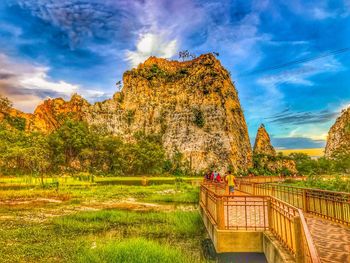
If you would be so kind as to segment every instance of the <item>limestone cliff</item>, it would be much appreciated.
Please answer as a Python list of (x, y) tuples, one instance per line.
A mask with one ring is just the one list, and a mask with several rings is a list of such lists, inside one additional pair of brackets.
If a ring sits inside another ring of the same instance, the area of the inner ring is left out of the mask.
[(286, 169), (292, 174), (297, 174), (297, 171), (295, 161), (283, 156), (277, 156), (274, 148), (271, 143), (270, 137), (265, 128), (264, 124), (261, 124), (258, 130), (255, 141), (253, 152), (254, 157), (255, 161), (254, 165), (258, 168), (264, 168), (269, 171), (275, 173), (283, 173)]
[(332, 157), (337, 154), (350, 154), (350, 107), (347, 108), (343, 110), (341, 114), (337, 119), (333, 126), (330, 129), (328, 135), (327, 142), (325, 150), (325, 157)]
[(41, 131), (46, 133), (51, 132), (58, 128), (62, 122), (66, 117), (72, 118), (78, 120), (83, 120), (86, 111), (88, 111), (90, 104), (84, 99), (80, 95), (74, 94), (70, 100), (71, 101), (66, 101), (61, 98), (51, 99), (46, 100), (40, 105), (36, 108), (32, 117), (29, 121), (28, 125), (28, 129), (32, 131)]
[(214, 165), (221, 170), (225, 170), (230, 164), (236, 169), (244, 169), (251, 165), (252, 157), (250, 144), (246, 124), (237, 93), (228, 73), (214, 56), (209, 53), (190, 61), (180, 62), (151, 57), (137, 67), (124, 73), (122, 91), (115, 94), (111, 99), (91, 105), (81, 97), (76, 95), (67, 102), (60, 98), (46, 101), (38, 107), (28, 120), (27, 129), (50, 132), (59, 127), (61, 118), (67, 116), (87, 121), (89, 125), (103, 127), (109, 133), (121, 136), (128, 141), (136, 131), (142, 131), (147, 134), (159, 133), (162, 137), (163, 144), (170, 158), (175, 152), (181, 152), (191, 165), (191, 169), (198, 171), (205, 169), (210, 165)]
[(253, 152), (255, 154), (262, 154), (274, 156), (276, 155), (276, 152), (270, 141), (270, 137), (265, 128), (264, 124), (261, 124), (258, 130), (255, 141)]

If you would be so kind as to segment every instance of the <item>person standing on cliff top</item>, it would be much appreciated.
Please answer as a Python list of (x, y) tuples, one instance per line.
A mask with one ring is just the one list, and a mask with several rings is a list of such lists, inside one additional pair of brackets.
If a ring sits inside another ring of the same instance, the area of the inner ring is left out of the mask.
[(235, 177), (236, 176), (232, 175), (231, 171), (228, 171), (227, 175), (225, 177), (225, 182), (228, 184), (229, 188), (229, 192), (230, 196), (232, 194), (233, 196), (234, 192), (235, 182)]

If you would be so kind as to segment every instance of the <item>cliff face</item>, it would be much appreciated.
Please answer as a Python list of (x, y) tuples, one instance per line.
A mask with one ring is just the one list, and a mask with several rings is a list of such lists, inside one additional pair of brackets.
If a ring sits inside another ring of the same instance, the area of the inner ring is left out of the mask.
[(343, 110), (341, 114), (337, 119), (333, 126), (330, 129), (328, 135), (327, 142), (325, 150), (325, 157), (332, 157), (337, 154), (350, 154), (350, 107), (346, 108), (348, 109)]
[(255, 141), (253, 153), (256, 154), (262, 154), (274, 156), (276, 155), (276, 152), (274, 148), (271, 143), (269, 135), (266, 130), (264, 125), (262, 123), (258, 130)]
[(128, 141), (136, 131), (142, 131), (148, 134), (158, 133), (162, 136), (163, 144), (169, 157), (180, 151), (187, 160), (193, 170), (200, 171), (214, 164), (218, 169), (225, 170), (229, 164), (236, 169), (246, 168), (251, 165), (252, 159), (251, 149), (246, 124), (236, 90), (230, 79), (229, 74), (214, 56), (207, 54), (190, 61), (183, 62), (173, 61), (151, 57), (136, 68), (124, 73), (122, 91), (115, 94), (111, 99), (91, 105), (81, 97), (76, 95), (68, 102), (61, 99), (48, 100), (38, 107), (28, 120), (27, 129), (48, 132), (55, 130), (60, 125), (62, 117), (68, 116), (80, 120), (85, 120), (88, 124), (100, 127), (112, 134), (121, 136)]
[(257, 159), (255, 161), (255, 166), (263, 167), (268, 170), (275, 173), (279, 173), (284, 170), (288, 170), (292, 174), (297, 174), (297, 171), (295, 161), (290, 159), (278, 157), (274, 148), (271, 143), (270, 137), (266, 130), (264, 125), (262, 123), (258, 130), (255, 141), (253, 153), (254, 156), (262, 155)]

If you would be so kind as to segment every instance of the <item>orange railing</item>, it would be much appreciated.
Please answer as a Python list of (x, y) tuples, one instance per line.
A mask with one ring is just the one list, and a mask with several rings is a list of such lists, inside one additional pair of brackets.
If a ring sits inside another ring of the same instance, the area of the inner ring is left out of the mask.
[(350, 193), (337, 192), (306, 188), (296, 187), (270, 183), (259, 183), (247, 182), (243, 180), (239, 180), (238, 187), (240, 191), (254, 195), (263, 195), (275, 197), (304, 211), (305, 212), (314, 214), (333, 221), (347, 225), (350, 225)]
[(278, 239), (285, 248), (296, 258), (297, 262), (307, 262), (318, 263), (320, 262), (310, 234), (306, 224), (302, 210), (295, 207), (274, 197), (269, 196), (249, 195), (237, 195), (239, 196), (228, 195), (224, 184), (205, 181), (201, 184), (200, 199), (200, 205), (213, 225), (220, 230), (250, 230), (261, 231), (270, 230)]
[(268, 228), (267, 207), (267, 198), (260, 196), (237, 196), (227, 195), (220, 184), (215, 183), (211, 184), (201, 184), (200, 206), (202, 206), (214, 226), (215, 224), (220, 229), (251, 230), (264, 230)]
[(291, 179), (299, 181), (307, 180), (305, 176), (290, 177), (274, 176), (241, 176), (236, 178), (239, 180), (243, 180), (246, 182), (262, 183), (281, 182), (286, 180), (287, 179)]

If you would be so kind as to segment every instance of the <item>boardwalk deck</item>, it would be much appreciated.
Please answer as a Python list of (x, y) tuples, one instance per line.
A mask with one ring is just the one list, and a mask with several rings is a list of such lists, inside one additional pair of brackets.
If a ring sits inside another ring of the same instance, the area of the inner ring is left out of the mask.
[(320, 257), (322, 263), (344, 263), (350, 262), (350, 228), (346, 226), (315, 216), (316, 215), (307, 214), (306, 220)]
[(306, 218), (307, 225), (319, 256), (322, 263), (339, 263), (350, 262), (350, 194), (337, 192), (327, 191), (315, 189), (308, 189), (270, 183), (260, 183), (262, 184), (251, 183), (246, 180), (242, 180), (240, 184), (241, 190), (254, 195), (255, 194), (273, 196), (303, 210)]

